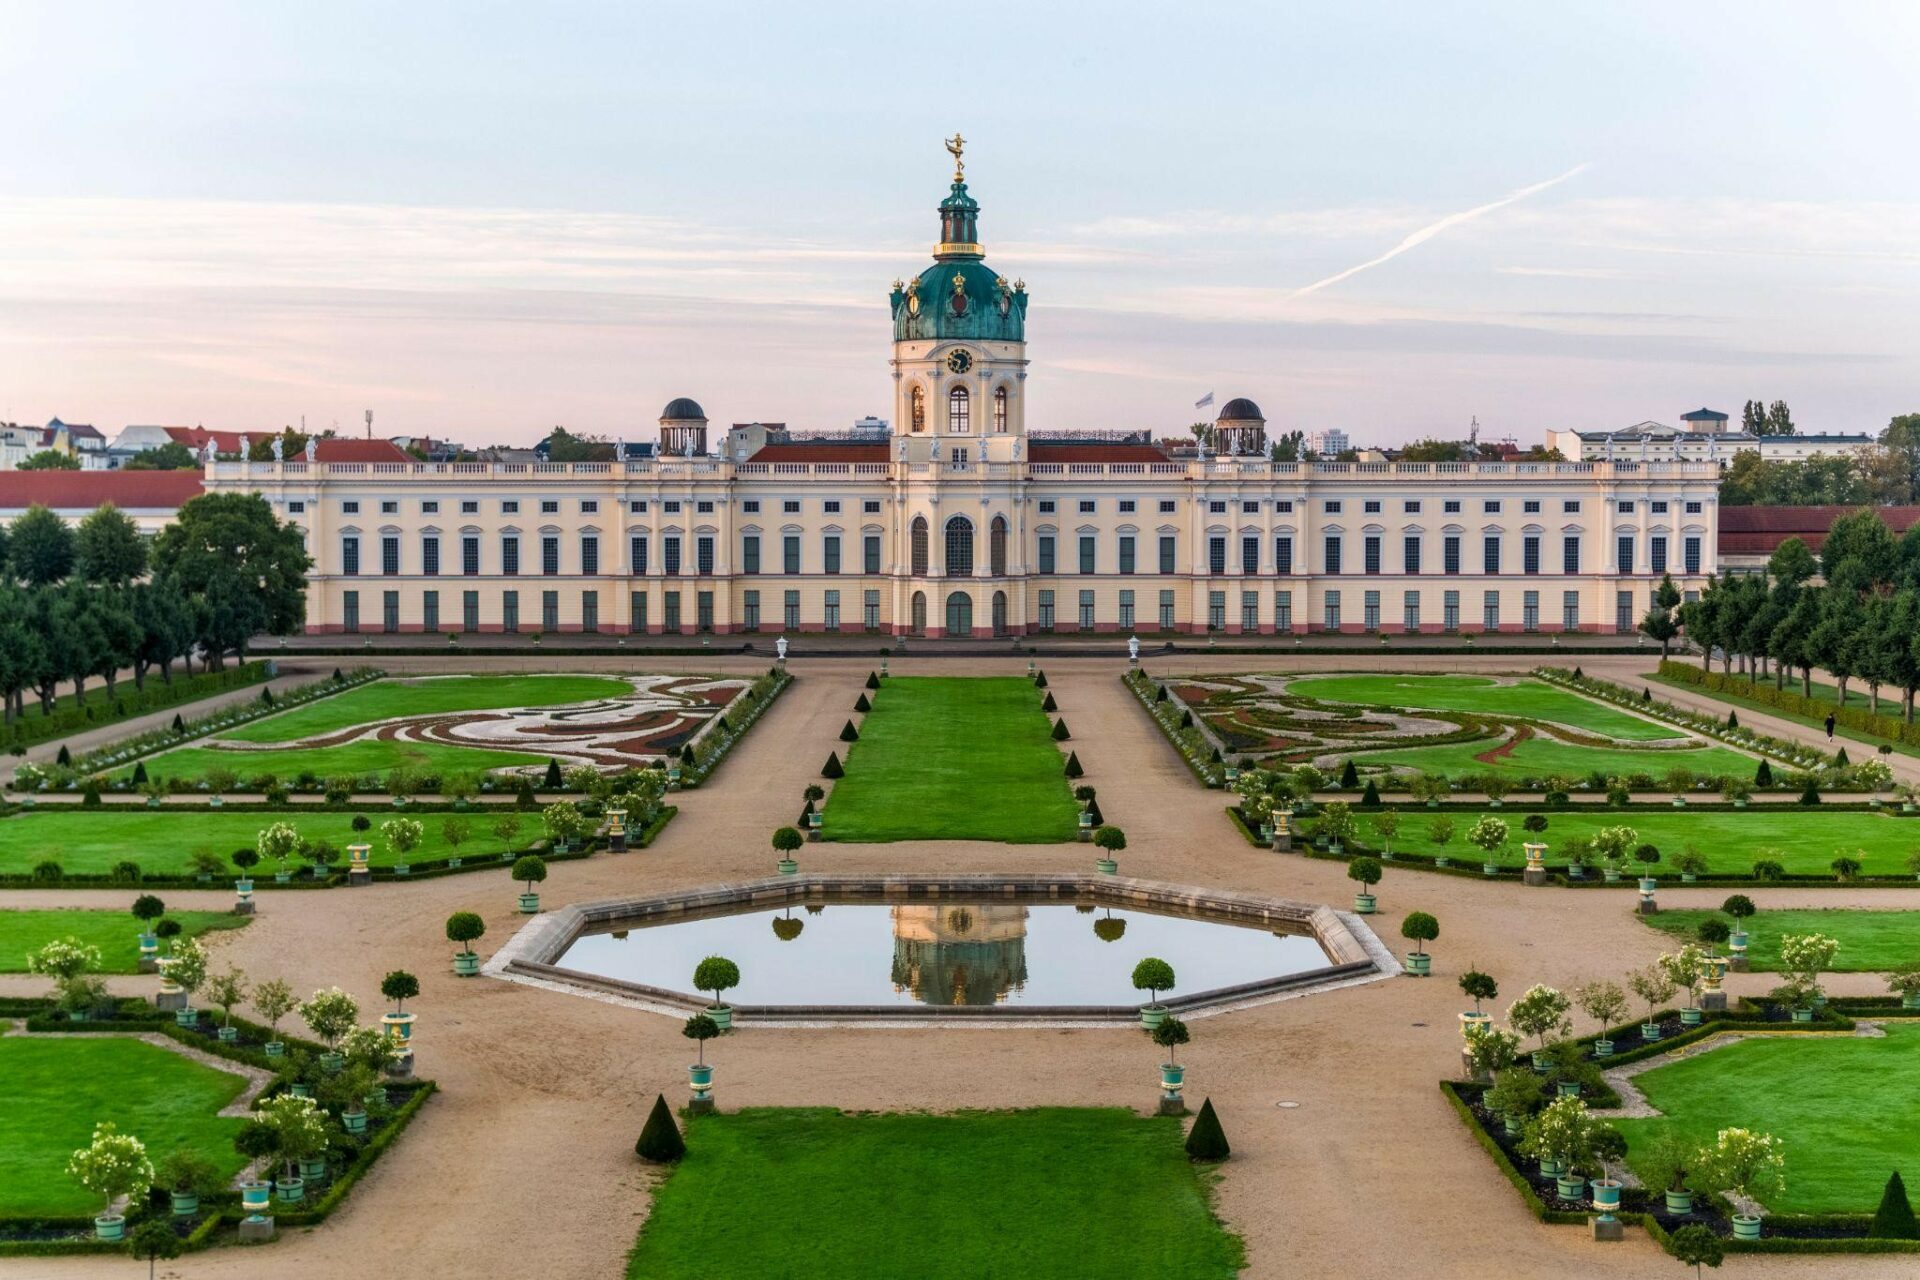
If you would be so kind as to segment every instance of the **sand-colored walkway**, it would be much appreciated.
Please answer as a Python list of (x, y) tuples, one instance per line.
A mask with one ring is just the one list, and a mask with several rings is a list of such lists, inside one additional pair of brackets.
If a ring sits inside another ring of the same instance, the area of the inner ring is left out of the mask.
[[(1535, 980), (1565, 985), (1645, 963), (1668, 941), (1631, 918), (1633, 894), (1490, 885), (1390, 868), (1380, 889), (1382, 934), (1398, 949), (1397, 920), (1411, 909), (1431, 910), (1442, 923), (1433, 981), (1392, 980), (1196, 1021), (1187, 1060), (1192, 1100), (1212, 1096), (1235, 1148), (1220, 1188), (1220, 1211), (1249, 1244), (1249, 1275), (1461, 1278), (1679, 1275), (1678, 1267), (1635, 1231), (1623, 1245), (1594, 1245), (1580, 1230), (1536, 1225), (1444, 1103), (1435, 1082), (1458, 1068), (1455, 976), (1471, 964), (1497, 975), (1505, 1002)], [(337, 1218), (266, 1250), (216, 1250), (174, 1264), (179, 1276), (349, 1278), (536, 1275), (554, 1280), (616, 1277), (646, 1210), (646, 1179), (630, 1149), (656, 1091), (682, 1102), (689, 1049), (675, 1020), (509, 983), (452, 978), (441, 925), (449, 911), (472, 907), (488, 918), (488, 951), (520, 924), (505, 871), (359, 890), (263, 895), (260, 919), (216, 944), (257, 978), (287, 977), (301, 992), (338, 981), (374, 1012), (381, 973), (402, 966), (421, 974), (419, 1063), (444, 1089)], [(711, 1047), (721, 1104), (834, 1105), (880, 1109), (1124, 1103), (1151, 1108), (1158, 1055), (1135, 1031), (936, 1028), (781, 1031), (748, 1027)], [(1226, 822), (1221, 794), (1201, 791), (1118, 680), (1124, 660), (1047, 660), (1046, 670), (1107, 819), (1129, 832), (1123, 872), (1343, 904), (1352, 892), (1342, 866), (1254, 850)], [(767, 834), (789, 818), (836, 738), (873, 660), (796, 663), (798, 681), (705, 788), (679, 797), (683, 812), (650, 851), (557, 865), (542, 890), (548, 904), (771, 872)], [(805, 846), (802, 866), (835, 870), (1060, 870), (1090, 865), (1088, 847), (929, 843)], [(1731, 1259), (1721, 1275), (1912, 1277), (1912, 1257)], [(569, 669), (748, 671), (761, 665), (734, 659), (642, 661), (569, 659)], [(895, 660), (895, 673), (1019, 674), (1023, 659), (935, 660)], [(0, 1260), (0, 1277), (102, 1275), (97, 1259)], [(124, 893), (0, 893), (0, 905), (121, 904)], [(1920, 892), (1877, 890), (1815, 901), (1920, 906)], [(1395, 669), (1502, 669), (1499, 662), (1396, 658)], [(1257, 663), (1257, 669), (1356, 669), (1357, 659)], [(1256, 670), (1253, 659), (1192, 659), (1179, 669)], [(1127, 1230), (1089, 1207), (1088, 1230)], [(1713, 895), (1662, 891), (1672, 906)], [(177, 893), (181, 907), (225, 895)], [(1780, 889), (1780, 904), (1812, 895)], [(1764, 989), (1767, 974), (1734, 979)]]

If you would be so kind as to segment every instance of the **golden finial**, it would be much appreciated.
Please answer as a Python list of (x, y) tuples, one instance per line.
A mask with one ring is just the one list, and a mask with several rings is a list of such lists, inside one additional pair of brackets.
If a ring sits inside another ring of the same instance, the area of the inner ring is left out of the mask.
[(952, 138), (943, 140), (945, 147), (955, 159), (956, 168), (953, 180), (957, 183), (964, 180), (964, 166), (962, 155), (966, 139), (957, 131)]

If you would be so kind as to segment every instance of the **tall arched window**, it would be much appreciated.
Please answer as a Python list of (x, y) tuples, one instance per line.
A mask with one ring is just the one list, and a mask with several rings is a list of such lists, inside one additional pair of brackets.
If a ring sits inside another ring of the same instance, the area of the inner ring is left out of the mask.
[(1005, 433), (1008, 429), (1008, 395), (1005, 386), (995, 389), (993, 397), (993, 430), (997, 433)]
[(990, 526), (990, 571), (992, 576), (998, 577), (1005, 576), (1007, 572), (1007, 540), (1008, 528), (1005, 516), (995, 515)]
[(920, 635), (924, 633), (926, 626), (926, 597), (924, 592), (915, 591), (911, 597), (910, 620), (910, 630), (913, 635)]
[(963, 434), (970, 432), (969, 411), (969, 393), (965, 387), (956, 385), (949, 391), (949, 433)]
[(911, 548), (911, 575), (926, 577), (928, 573), (929, 545), (929, 534), (927, 520), (922, 516), (916, 516), (910, 525)]
[(911, 389), (910, 400), (911, 430), (916, 433), (926, 431), (926, 410), (924, 389), (916, 385)]
[(973, 572), (974, 550), (974, 530), (970, 520), (964, 516), (955, 516), (948, 521), (945, 527), (945, 573), (949, 576), (971, 576)]

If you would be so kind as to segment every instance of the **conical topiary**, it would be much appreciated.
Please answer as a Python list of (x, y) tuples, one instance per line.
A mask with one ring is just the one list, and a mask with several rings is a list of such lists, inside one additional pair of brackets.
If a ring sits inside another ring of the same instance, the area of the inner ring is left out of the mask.
[(1070, 752), (1065, 768), (1065, 777), (1076, 778), (1083, 776), (1084, 771), (1077, 758), (1077, 753)]
[(1755, 772), (1755, 786), (1772, 786), (1774, 782), (1773, 773), (1769, 761), (1762, 759)]
[(821, 776), (831, 779), (837, 779), (844, 776), (844, 771), (836, 753), (830, 752), (829, 758), (821, 770)]
[(1834, 762), (1836, 766), (1845, 767), (1851, 763), (1844, 745), (1836, 751)]
[(691, 765), (695, 763), (695, 756), (691, 744), (687, 743), (682, 746), (679, 753), (679, 759), (682, 764), (687, 765)]
[(181, 714), (177, 713), (173, 719), (171, 727), (173, 732), (178, 733), (182, 733), (186, 730)]
[(560, 789), (563, 784), (563, 777), (561, 769), (556, 758), (550, 756), (544, 777), (543, 785), (546, 790), (553, 791)]
[(662, 1095), (657, 1094), (655, 1103), (636, 1143), (636, 1154), (643, 1159), (658, 1163), (675, 1163), (685, 1155), (685, 1143), (671, 1112)]
[(1193, 726), (1193, 718), (1191, 710), (1183, 710), (1179, 722), (1179, 726), (1182, 730)]
[(1371, 808), (1380, 806), (1381, 802), (1375, 779), (1369, 778), (1366, 783), (1364, 791), (1360, 802), (1361, 806)]
[(135, 786), (145, 785), (149, 780), (144, 761), (136, 762), (136, 767), (131, 780)]
[(520, 776), (515, 798), (516, 807), (525, 810), (531, 810), (537, 807), (537, 800), (530, 778), (524, 774)]
[(858, 731), (849, 719), (844, 724), (839, 736), (841, 741), (850, 743), (858, 740), (859, 736)]
[(1063, 717), (1055, 722), (1051, 736), (1054, 741), (1065, 741), (1071, 736)]
[(1035, 686), (1043, 689), (1048, 687), (1048, 683), (1047, 678), (1043, 670), (1036, 673), (1034, 682)]
[(1730, 709), (1727, 717), (1726, 728), (1730, 730), (1739, 728), (1739, 721), (1737, 715), (1737, 710)]
[(1920, 1229), (1906, 1192), (1901, 1174), (1896, 1169), (1889, 1177), (1868, 1234), (1873, 1238), (1911, 1240), (1920, 1238)]
[(67, 745), (62, 744), (57, 754), (56, 761), (59, 766), (65, 767), (71, 765), (71, 755)]
[(1103, 814), (1099, 807), (1096, 799), (1088, 802), (1086, 811), (1091, 819), (1091, 825), (1096, 828), (1105, 825)]
[(1186, 1138), (1185, 1149), (1192, 1160), (1222, 1161), (1230, 1155), (1230, 1147), (1209, 1097), (1205, 1101)]
[(1160, 684), (1157, 688), (1154, 700), (1157, 703), (1162, 703), (1168, 701), (1169, 697), (1166, 686)]
[(876, 673), (870, 671), (865, 683), (865, 687), (870, 690), (877, 690), (881, 687), (879, 679)]
[(854, 707), (855, 711), (859, 713), (868, 713), (871, 709), (871, 703), (863, 691), (858, 697)]
[(1350, 757), (1346, 760), (1339, 779), (1340, 785), (1343, 789), (1351, 789), (1359, 786), (1359, 779), (1356, 765)]
[(1817, 805), (1821, 803), (1821, 797), (1816, 783), (1810, 776), (1798, 802), (1802, 805)]
[(1051, 713), (1057, 711), (1058, 707), (1057, 703), (1051, 692), (1048, 692), (1042, 704), (1041, 709), (1045, 712)]

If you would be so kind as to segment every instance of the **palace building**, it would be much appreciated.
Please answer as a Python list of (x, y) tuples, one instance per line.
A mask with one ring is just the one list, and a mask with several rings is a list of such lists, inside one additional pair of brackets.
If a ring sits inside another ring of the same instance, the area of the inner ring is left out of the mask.
[(1692, 593), (1715, 571), (1718, 464), (1677, 458), (1562, 462), (1351, 463), (1270, 461), (1262, 410), (1244, 397), (1223, 406), (1209, 448), (1177, 452), (1140, 434), (1050, 432), (1026, 413), (1028, 288), (988, 266), (955, 138), (955, 167), (930, 265), (891, 288), (893, 419), (837, 435), (803, 436), (766, 423), (737, 426), (713, 439), (699, 402), (677, 397), (661, 413), (659, 447), (602, 463), (442, 462), (350, 457), (210, 462), (207, 491), (257, 491), (304, 530), (313, 559), (307, 625), (310, 632), (734, 633), (833, 632), (988, 637), (1054, 632), (1201, 633), (1631, 631), (1663, 573)]

